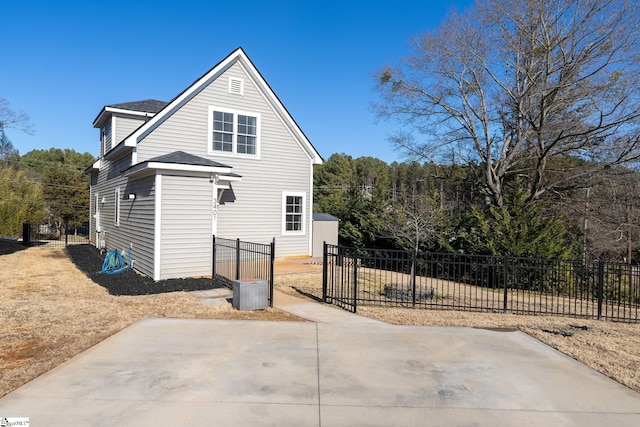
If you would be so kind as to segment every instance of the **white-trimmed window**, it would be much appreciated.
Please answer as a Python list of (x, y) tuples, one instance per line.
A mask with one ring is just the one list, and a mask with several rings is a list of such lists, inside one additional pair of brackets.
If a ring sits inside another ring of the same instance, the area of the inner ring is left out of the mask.
[(305, 228), (306, 194), (301, 192), (282, 192), (282, 211), (283, 215), (282, 232), (283, 235), (301, 235), (305, 234)]
[(121, 205), (120, 194), (120, 188), (116, 188), (115, 190), (115, 194), (114, 213), (115, 225), (118, 226), (120, 225), (120, 214), (121, 208), (120, 203)]
[(255, 113), (250, 113), (214, 107), (209, 107), (209, 154), (222, 154), (248, 156), (258, 157), (259, 151), (260, 114)]

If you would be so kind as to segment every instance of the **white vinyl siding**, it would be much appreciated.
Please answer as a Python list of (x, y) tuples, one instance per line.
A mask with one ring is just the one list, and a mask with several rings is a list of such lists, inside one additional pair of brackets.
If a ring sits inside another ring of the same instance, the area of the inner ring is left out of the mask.
[[(100, 223), (107, 250), (115, 249), (126, 252), (127, 248), (131, 247), (131, 253), (135, 269), (148, 276), (153, 277), (154, 235), (154, 202), (155, 198), (154, 181), (154, 176), (133, 180), (128, 179), (120, 173), (130, 165), (130, 158), (126, 157), (114, 163), (103, 158), (97, 179), (92, 179), (92, 185), (91, 189), (92, 199), (100, 212)], [(116, 188), (120, 189), (121, 194), (130, 193), (136, 193), (136, 200), (131, 200), (120, 198), (120, 227), (116, 226)], [(93, 230), (95, 233), (95, 218), (92, 217)]]
[(136, 200), (125, 200), (124, 203), (125, 208), (122, 212), (124, 216), (120, 229), (126, 232), (122, 237), (135, 244), (132, 249), (132, 257), (134, 260), (134, 268), (148, 276), (153, 277), (154, 241), (155, 201), (155, 179), (154, 175), (144, 178), (130, 181), (126, 191), (136, 194)]
[[(311, 230), (310, 217), (312, 210), (312, 198), (310, 193), (312, 186), (311, 160), (283, 119), (261, 93), (250, 76), (240, 64), (236, 63), (228, 68), (224, 73), (183, 105), (139, 142), (136, 149), (138, 162), (179, 150), (226, 164), (233, 167), (232, 172), (242, 176), (242, 181), (231, 184), (235, 200), (221, 204), (218, 211), (217, 236), (245, 240), (261, 243), (268, 243), (276, 236), (276, 257), (310, 255), (309, 234)], [(210, 106), (234, 111), (249, 112), (260, 116), (259, 137), (259, 158), (248, 156), (225, 157), (209, 153)], [(305, 193), (305, 216), (304, 223), (305, 235), (282, 235), (282, 191)], [(244, 79), (244, 95), (229, 94), (228, 77)]]
[(213, 186), (208, 177), (193, 177), (162, 175), (162, 184), (160, 242), (160, 279), (204, 276), (211, 275), (212, 261), (212, 220)]
[(116, 115), (114, 119), (116, 123), (115, 132), (116, 130), (115, 139), (115, 144), (119, 143), (125, 138), (144, 123), (144, 119), (137, 117), (125, 117)]

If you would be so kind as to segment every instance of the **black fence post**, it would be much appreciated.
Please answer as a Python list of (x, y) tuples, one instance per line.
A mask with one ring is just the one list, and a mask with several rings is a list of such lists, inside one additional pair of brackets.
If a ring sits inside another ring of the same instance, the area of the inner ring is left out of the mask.
[(236, 241), (236, 269), (235, 280), (240, 280), (240, 241), (239, 237)]
[(598, 320), (602, 320), (602, 311), (604, 292), (604, 260), (600, 259), (598, 265), (598, 284), (597, 293), (598, 305), (597, 309), (598, 313)]
[(416, 280), (417, 258), (417, 250), (414, 250), (412, 256), (413, 257), (412, 262), (412, 270), (411, 274), (412, 288), (412, 308), (415, 309), (416, 305)]
[(31, 224), (27, 222), (28, 223), (23, 223), (23, 245), (28, 245), (30, 244), (31, 230)]
[(358, 268), (358, 258), (357, 251), (352, 258), (354, 271), (353, 276), (353, 312), (356, 313), (357, 307), (357, 290)]
[(327, 300), (328, 274), (327, 268), (328, 269), (327, 261), (328, 257), (328, 246), (326, 241), (323, 241), (323, 269), (322, 284), (323, 300), (326, 304)]
[(270, 268), (269, 287), (269, 307), (273, 307), (274, 299), (274, 277), (275, 255), (275, 237), (273, 237), (271, 244)]
[(509, 266), (508, 257), (506, 254), (503, 258), (503, 270), (504, 268), (503, 277), (504, 294), (503, 297), (503, 313), (507, 313), (508, 299), (508, 272)]

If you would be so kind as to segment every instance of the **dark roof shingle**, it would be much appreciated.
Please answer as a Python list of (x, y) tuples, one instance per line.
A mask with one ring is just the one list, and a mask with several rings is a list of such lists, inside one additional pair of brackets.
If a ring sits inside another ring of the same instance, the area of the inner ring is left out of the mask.
[(143, 112), (156, 113), (162, 110), (168, 103), (168, 102), (150, 99), (146, 100), (136, 101), (122, 103), (109, 105), (107, 107), (117, 108), (122, 109)]
[(336, 217), (326, 213), (313, 213), (312, 218), (315, 221), (339, 221), (339, 218)]
[(211, 160), (187, 153), (180, 151), (176, 151), (171, 153), (153, 158), (148, 160), (148, 162), (156, 162), (165, 163), (180, 164), (193, 165), (204, 166), (221, 167), (230, 168), (230, 166)]

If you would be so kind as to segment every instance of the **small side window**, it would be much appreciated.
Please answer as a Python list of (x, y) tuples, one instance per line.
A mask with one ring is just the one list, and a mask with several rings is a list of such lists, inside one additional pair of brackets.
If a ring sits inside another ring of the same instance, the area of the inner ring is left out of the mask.
[(282, 235), (303, 235), (305, 232), (305, 213), (306, 197), (305, 193), (283, 192), (282, 198)]
[(121, 204), (120, 195), (120, 188), (116, 188), (115, 191), (115, 201), (114, 205), (115, 211), (114, 210), (115, 225), (118, 226), (120, 225), (120, 202)]

